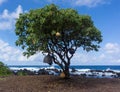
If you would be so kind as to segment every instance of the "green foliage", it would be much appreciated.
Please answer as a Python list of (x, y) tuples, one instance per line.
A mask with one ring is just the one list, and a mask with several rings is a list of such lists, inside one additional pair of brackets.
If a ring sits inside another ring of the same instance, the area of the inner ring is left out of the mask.
[[(33, 10), (31, 10), (27, 13), (20, 14), (20, 15), (19, 19), (17, 19), (15, 32), (18, 37), (17, 42), (16, 40), (16, 45), (22, 47), (22, 49), (25, 49), (24, 55), (27, 55), (28, 57), (40, 51), (50, 54), (53, 58), (54, 63), (58, 64), (63, 70), (63, 71), (68, 68), (65, 68), (65, 67), (70, 65), (70, 60), (73, 56), (74, 53), (71, 53), (70, 49), (71, 50), (75, 50), (71, 52), (75, 52), (79, 47), (83, 48), (83, 50), (89, 51), (93, 50), (98, 51), (99, 46), (100, 48), (99, 44), (102, 40), (101, 32), (94, 26), (93, 22), (90, 17), (91, 16), (78, 14), (78, 12), (77, 11), (70, 8), (68, 9), (61, 9), (55, 5), (53, 4), (51, 4), (39, 9)], [(60, 35), (56, 37), (56, 33), (60, 33)], [(59, 57), (60, 61), (58, 61), (57, 57)]]
[[(89, 16), (85, 15), (81, 15), (77, 13), (78, 12), (72, 9), (60, 9), (56, 6), (54, 4), (47, 6), (46, 6), (43, 8), (29, 11), (28, 13), (21, 14), (19, 18), (16, 23), (16, 30), (15, 30), (17, 37), (18, 35), (18, 40), (16, 41), (16, 45), (19, 46), (21, 46), (23, 49), (26, 48), (26, 53), (24, 53), (24, 54), (29, 56), (34, 54), (38, 51), (42, 51), (41, 50), (45, 52), (50, 50), (49, 45), (51, 45), (55, 48), (57, 46), (53, 46), (56, 42), (56, 44), (60, 44), (62, 46), (69, 43), (68, 48), (71, 48), (71, 44), (72, 46), (83, 47), (85, 51), (86, 50), (95, 50), (97, 51), (99, 47), (100, 46), (96, 45), (102, 41), (100, 32), (93, 24), (93, 22)], [(58, 39), (56, 39), (55, 33), (58, 32), (59, 32), (63, 35)]]
[(16, 75), (21, 76), (30, 75), (34, 75), (35, 73), (35, 72), (25, 69), (23, 70), (21, 70), (17, 71)]
[(17, 75), (19, 76), (23, 76), (28, 75), (27, 73), (21, 70), (22, 71), (18, 71)]
[(12, 73), (7, 66), (5, 66), (1, 61), (0, 63), (0, 76), (7, 76), (12, 74)]

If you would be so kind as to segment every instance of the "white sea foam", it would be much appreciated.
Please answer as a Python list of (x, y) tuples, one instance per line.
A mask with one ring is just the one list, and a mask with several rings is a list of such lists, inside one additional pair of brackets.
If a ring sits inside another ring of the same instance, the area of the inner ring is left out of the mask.
[(10, 67), (10, 70), (16, 71), (20, 70), (24, 70), (25, 69), (31, 71), (37, 71), (41, 68), (28, 67)]
[[(90, 71), (92, 69), (76, 69), (76, 67), (75, 70), (80, 71)], [(74, 68), (72, 69), (70, 67), (70, 71), (71, 70), (75, 69)]]
[(92, 77), (101, 78), (111, 78), (115, 77), (114, 78), (119, 76), (115, 73), (120, 73), (120, 70), (114, 70), (108, 69), (104, 71), (105, 70), (101, 71), (103, 70), (98, 71), (96, 70), (91, 71), (91, 69), (75, 69), (77, 70), (73, 72), (69, 72), (73, 75), (80, 75), (84, 74), (88, 77)]
[(50, 66), (50, 67), (43, 68), (46, 69), (55, 69), (55, 67), (54, 66)]
[(39, 71), (41, 69), (45, 69), (46, 70), (51, 69), (55, 69), (55, 67), (53, 66), (49, 66), (51, 67), (39, 67), (41, 68), (37, 67), (10, 67), (10, 70), (14, 71), (23, 70), (25, 69), (31, 71)]

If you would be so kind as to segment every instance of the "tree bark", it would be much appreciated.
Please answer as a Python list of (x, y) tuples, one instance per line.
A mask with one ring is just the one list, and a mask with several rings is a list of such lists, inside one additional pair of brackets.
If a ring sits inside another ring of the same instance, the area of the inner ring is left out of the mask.
[(70, 64), (66, 64), (65, 66), (65, 70), (63, 71), (65, 75), (65, 79), (69, 79), (70, 78), (69, 65)]

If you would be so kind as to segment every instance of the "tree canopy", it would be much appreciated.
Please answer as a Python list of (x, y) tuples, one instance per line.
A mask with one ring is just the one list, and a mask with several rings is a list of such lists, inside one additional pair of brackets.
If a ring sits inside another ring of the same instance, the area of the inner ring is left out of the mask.
[(41, 51), (44, 53), (48, 53), (48, 55), (46, 55), (52, 59), (48, 59), (52, 62), (48, 64), (52, 64), (54, 61), (54, 63), (59, 65), (65, 74), (69, 76), (69, 71), (70, 61), (74, 54), (78, 47), (79, 48), (80, 47), (87, 51), (92, 51), (90, 50), (98, 51), (99, 47), (99, 43), (103, 41), (102, 40), (101, 32), (95, 27), (93, 22), (90, 16), (86, 15), (82, 15), (80, 14), (75, 10), (70, 8), (66, 9), (62, 9), (57, 6), (53, 4), (50, 5), (46, 5), (45, 7), (39, 9), (31, 10), (30, 11), (26, 13), (20, 14), (19, 18), (17, 19), (15, 32), (18, 37), (18, 38), (15, 45), (20, 46), (26, 51), (22, 54), (29, 56), (28, 57), (37, 53)]

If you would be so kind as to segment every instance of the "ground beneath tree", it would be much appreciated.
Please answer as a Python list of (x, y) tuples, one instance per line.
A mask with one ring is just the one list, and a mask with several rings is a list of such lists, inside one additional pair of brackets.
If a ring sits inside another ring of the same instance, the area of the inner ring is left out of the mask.
[(75, 76), (70, 79), (67, 80), (61, 79), (57, 76), (47, 75), (41, 75), (39, 76), (16, 76), (4, 77), (0, 77), (0, 92), (120, 92), (120, 79), (105, 79), (89, 78), (82, 78), (78, 76)]

